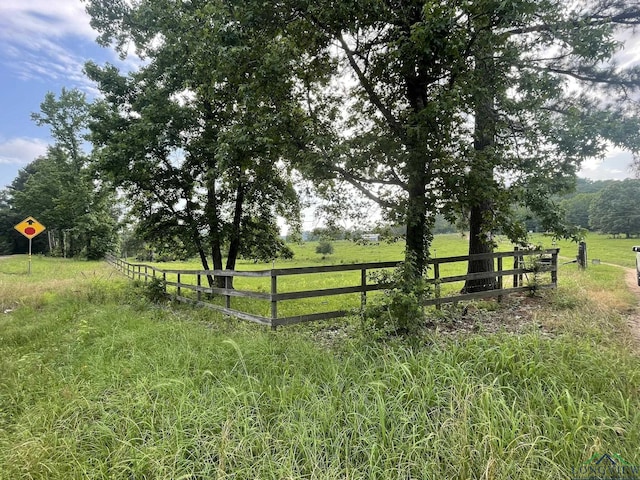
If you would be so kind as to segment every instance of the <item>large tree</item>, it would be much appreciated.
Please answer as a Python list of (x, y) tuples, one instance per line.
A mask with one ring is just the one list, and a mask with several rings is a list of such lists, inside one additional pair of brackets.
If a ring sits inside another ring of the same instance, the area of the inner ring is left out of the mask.
[[(475, 2), (477, 9), (473, 24), (478, 40), (474, 49), (474, 79), (471, 83), (474, 126), (474, 145), (460, 198), (462, 207), (469, 214), (470, 234), (469, 254), (493, 252), (492, 231), (502, 230), (515, 242), (524, 240), (527, 232), (513, 217), (513, 205), (523, 204), (540, 218), (544, 228), (565, 237), (578, 233), (563, 222), (562, 211), (554, 201), (554, 195), (571, 187), (577, 170), (584, 158), (601, 157), (609, 146), (614, 145), (637, 153), (640, 149), (640, 112), (630, 96), (639, 91), (639, 68), (618, 68), (613, 58), (623, 45), (617, 40), (640, 22), (640, 6), (627, 2), (600, 0), (571, 3), (557, 1), (541, 2), (526, 0), (503, 2), (488, 0)], [(495, 288), (494, 278), (466, 282), (468, 291)], [(469, 261), (469, 273), (494, 270), (492, 262)]]
[(315, 121), (323, 112), (322, 107), (335, 102), (341, 106), (342, 116), (331, 120), (333, 141), (321, 154), (305, 172), (317, 180), (346, 183), (382, 207), (394, 221), (406, 225), (406, 257), (413, 267), (407, 271), (419, 275), (425, 269), (435, 217), (443, 198), (448, 196), (443, 179), (457, 169), (457, 150), (465, 118), (461, 115), (459, 79), (468, 67), (466, 60), (469, 43), (463, 11), (466, 1), (430, 2), (407, 0), (389, 2), (371, 1), (334, 3), (322, 1), (292, 3), (291, 8), (326, 45), (325, 54), (335, 59), (335, 74), (342, 83), (342, 90), (320, 91), (308, 110)]
[(287, 161), (293, 154), (290, 131), (300, 117), (298, 103), (292, 94), (297, 47), (282, 35), (262, 2), (143, 1), (131, 6), (104, 0), (92, 0), (87, 3), (93, 26), (102, 32), (99, 42), (115, 45), (124, 55), (126, 46), (133, 44), (146, 59), (146, 64), (135, 72), (123, 75), (111, 66), (87, 65), (87, 72), (98, 84), (105, 98), (93, 111), (92, 139), (99, 147), (99, 169), (111, 180), (127, 192), (136, 213), (151, 235), (178, 235), (195, 246), (205, 269), (223, 269), (223, 255), (227, 258), (225, 268), (233, 270), (239, 253), (253, 250), (247, 242), (270, 239), (274, 258), (280, 245), (272, 233), (278, 216), (284, 217), (295, 230), (299, 224), (299, 208)]
[(579, 193), (568, 198), (563, 199), (560, 203), (560, 207), (564, 210), (566, 220), (570, 225), (574, 225), (583, 228), (589, 228), (589, 211), (591, 203), (597, 194), (595, 193)]
[[(492, 231), (506, 233), (514, 242), (526, 242), (526, 230), (515, 214), (521, 204), (538, 215), (544, 227), (566, 237), (577, 233), (562, 222), (562, 213), (554, 201), (554, 195), (571, 187), (580, 164), (585, 158), (601, 156), (611, 144), (638, 152), (638, 114), (635, 103), (625, 101), (638, 87), (638, 69), (620, 69), (611, 62), (622, 44), (615, 39), (638, 23), (639, 5), (615, 0), (598, 0), (572, 3), (556, 0), (542, 2), (530, 0), (422, 1), (402, 0), (333, 3), (320, 0), (312, 2), (291, 1), (291, 9), (308, 22), (309, 28), (325, 39), (327, 53), (337, 59), (335, 77), (343, 80), (343, 95), (322, 91), (315, 105), (326, 105), (337, 98), (345, 113), (343, 123), (334, 122), (334, 145), (310, 172), (317, 178), (346, 181), (407, 224), (407, 252), (421, 269), (428, 254), (429, 239), (436, 212), (441, 210), (451, 218), (466, 216), (470, 227), (469, 254), (493, 252)], [(467, 283), (467, 291), (495, 288), (495, 277)], [(469, 273), (492, 271), (492, 261), (471, 261)]]

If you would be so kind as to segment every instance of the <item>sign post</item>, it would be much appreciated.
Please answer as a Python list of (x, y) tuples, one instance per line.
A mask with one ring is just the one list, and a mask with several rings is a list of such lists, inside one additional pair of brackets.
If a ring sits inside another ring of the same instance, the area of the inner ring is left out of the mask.
[(35, 219), (32, 217), (28, 217), (18, 224), (13, 227), (29, 240), (28, 259), (28, 273), (31, 274), (32, 248), (32, 239), (44, 231), (47, 228), (41, 224)]

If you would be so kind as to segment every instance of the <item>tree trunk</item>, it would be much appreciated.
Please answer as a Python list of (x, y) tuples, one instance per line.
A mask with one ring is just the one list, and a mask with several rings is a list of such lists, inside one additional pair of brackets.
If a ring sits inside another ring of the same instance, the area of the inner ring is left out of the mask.
[[(469, 223), (470, 224), (469, 239), (469, 255), (493, 253), (493, 242), (490, 237), (490, 232), (487, 231), (485, 225), (485, 215), (491, 214), (491, 201), (485, 201), (474, 205), (471, 209)], [(491, 290), (496, 288), (497, 279), (494, 275), (486, 278), (471, 280), (467, 280), (463, 290), (468, 293)], [(467, 274), (482, 273), (486, 272), (489, 273), (494, 272), (494, 259), (485, 259), (469, 260), (468, 265)]]
[[(197, 250), (202, 266), (204, 270), (209, 270), (209, 263), (202, 241), (202, 236), (198, 225), (193, 215), (193, 205), (191, 200), (187, 198), (186, 203), (186, 209), (187, 219), (191, 229), (192, 235), (191, 235)], [(213, 275), (206, 275), (208, 284), (209, 287), (213, 287), (214, 283)], [(190, 196), (187, 192), (187, 197)]]
[(412, 170), (409, 174), (409, 178), (407, 220), (405, 262), (413, 266), (413, 273), (416, 277), (420, 277), (424, 273), (428, 251), (425, 240), (426, 236), (426, 224), (425, 183), (424, 176), (419, 173), (425, 168), (418, 165), (411, 165)]
[[(418, 278), (424, 274), (429, 253), (429, 246), (427, 242), (427, 234), (432, 232), (428, 229), (426, 190), (429, 177), (427, 173), (427, 168), (430, 162), (430, 154), (426, 144), (428, 140), (422, 132), (427, 131), (433, 132), (438, 130), (436, 125), (432, 125), (417, 123), (409, 126), (405, 131), (405, 144), (409, 152), (409, 156), (406, 167), (408, 202), (406, 216), (406, 226), (407, 224), (405, 262), (413, 266), (412, 275)], [(407, 98), (416, 119), (420, 117), (420, 113), (427, 107), (429, 100), (424, 80), (420, 74), (414, 76), (409, 76), (405, 78)], [(418, 72), (422, 71), (421, 65), (417, 65)]]
[[(220, 224), (219, 207), (217, 200), (216, 184), (217, 176), (217, 168), (215, 157), (215, 152), (211, 151), (204, 154), (203, 163), (207, 165), (207, 170), (205, 174), (205, 180), (207, 195), (206, 203), (204, 211), (209, 229), (209, 242), (214, 270), (222, 270), (223, 268), (221, 251), (223, 240)], [(217, 135), (210, 125), (215, 125), (215, 118), (212, 105), (210, 101), (204, 101), (205, 131), (203, 135), (205, 140), (211, 145), (215, 145), (217, 141)], [(216, 287), (221, 288), (225, 288), (225, 277), (214, 277), (214, 282)]]
[[(215, 183), (216, 177), (214, 168), (210, 168), (206, 175), (207, 200), (205, 207), (205, 215), (209, 230), (209, 243), (212, 261), (214, 270), (223, 270), (221, 249), (222, 241), (222, 235), (220, 229), (220, 225), (217, 200)], [(213, 282), (217, 288), (224, 288), (225, 284), (225, 278), (220, 276), (215, 276)]]
[[(492, 89), (486, 86), (491, 84), (494, 70), (493, 51), (480, 51), (476, 56), (476, 66), (478, 80), (483, 82), (475, 96), (474, 153), (467, 178), (468, 182), (468, 199), (470, 231), (469, 236), (469, 255), (489, 253), (493, 253), (494, 244), (491, 238), (491, 231), (493, 223), (493, 209), (494, 203), (492, 186), (494, 185), (493, 158), (495, 145), (496, 119), (494, 109), (495, 100), (491, 93)], [(495, 289), (498, 283), (495, 275), (490, 277), (466, 281), (463, 290), (468, 293)], [(467, 274), (495, 272), (493, 258), (492, 259), (469, 260)]]
[[(235, 267), (240, 245), (240, 232), (243, 207), (245, 190), (242, 182), (239, 178), (238, 183), (234, 212), (234, 216), (226, 267), (227, 270), (235, 270)], [(233, 277), (228, 277), (227, 282), (227, 288), (233, 288)]]

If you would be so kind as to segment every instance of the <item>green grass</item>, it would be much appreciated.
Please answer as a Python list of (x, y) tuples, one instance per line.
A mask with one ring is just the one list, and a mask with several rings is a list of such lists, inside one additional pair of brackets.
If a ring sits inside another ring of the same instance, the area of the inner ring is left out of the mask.
[[(569, 264), (561, 270), (560, 289), (534, 302), (532, 327), (527, 334), (465, 334), (450, 336), (427, 332), (418, 342), (373, 342), (359, 336), (354, 327), (347, 338), (327, 345), (319, 340), (350, 320), (270, 331), (254, 325), (223, 318), (209, 311), (189, 308), (161, 308), (145, 302), (142, 292), (101, 264), (42, 259), (30, 278), (20, 272), (24, 258), (0, 260), (0, 288), (0, 302), (16, 309), (0, 316), (0, 479), (224, 479), (367, 479), (428, 478), (547, 479), (570, 478), (571, 470), (597, 453), (618, 453), (633, 465), (640, 465), (640, 362), (623, 317), (633, 305), (619, 268), (602, 265), (582, 271)], [(507, 309), (502, 312), (506, 321), (513, 312)]]
[[(585, 239), (587, 246), (588, 261), (591, 265), (592, 260), (599, 259), (601, 262), (619, 265), (629, 268), (635, 268), (635, 262), (636, 254), (632, 251), (632, 247), (636, 245), (640, 245), (640, 239), (612, 238), (607, 235), (589, 232)], [(578, 247), (576, 243), (568, 241), (559, 241), (557, 244), (561, 251), (561, 255), (568, 259), (575, 259), (577, 255)], [(539, 241), (546, 246), (550, 246), (550, 238), (539, 235), (534, 235), (534, 241)]]

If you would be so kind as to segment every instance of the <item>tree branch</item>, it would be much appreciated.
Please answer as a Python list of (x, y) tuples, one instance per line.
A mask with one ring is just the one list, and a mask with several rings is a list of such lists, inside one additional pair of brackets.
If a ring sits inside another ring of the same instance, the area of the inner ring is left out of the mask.
[(390, 109), (385, 106), (369, 81), (355, 59), (354, 53), (349, 47), (345, 40), (343, 35), (339, 33), (338, 40), (342, 48), (346, 55), (350, 65), (354, 71), (362, 87), (368, 95), (370, 100), (380, 112), (398, 136), (402, 137), (405, 135), (401, 125), (394, 116)]

